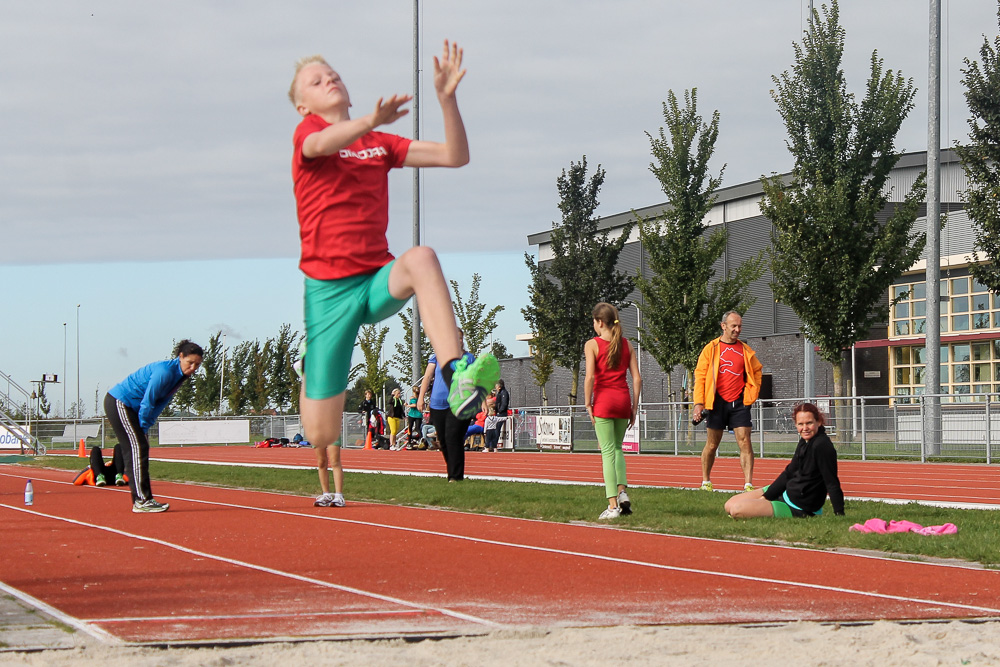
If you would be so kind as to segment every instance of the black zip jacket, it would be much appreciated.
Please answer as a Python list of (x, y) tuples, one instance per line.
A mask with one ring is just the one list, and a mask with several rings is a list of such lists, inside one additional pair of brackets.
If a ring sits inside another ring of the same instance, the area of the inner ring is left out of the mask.
[(764, 495), (768, 501), (781, 500), (786, 489), (791, 502), (812, 515), (821, 509), (828, 494), (836, 515), (844, 515), (844, 499), (837, 472), (837, 452), (822, 425), (811, 441), (800, 439), (791, 460), (782, 473), (770, 485)]

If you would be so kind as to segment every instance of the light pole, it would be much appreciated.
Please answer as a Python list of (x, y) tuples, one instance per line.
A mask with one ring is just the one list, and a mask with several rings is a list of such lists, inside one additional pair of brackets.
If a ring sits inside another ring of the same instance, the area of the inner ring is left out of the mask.
[(63, 388), (63, 393), (62, 408), (63, 416), (65, 417), (67, 413), (66, 398), (66, 391), (67, 377), (66, 373), (67, 367), (67, 323), (63, 322), (64, 330), (64, 359), (62, 380)]
[(77, 439), (77, 430), (76, 425), (79, 419), (81, 411), (80, 408), (80, 324), (80, 305), (78, 303), (76, 313), (76, 352), (77, 360), (76, 383), (76, 408), (74, 416), (74, 444)]
[(226, 338), (227, 334), (223, 333), (222, 356), (222, 360), (220, 374), (220, 389), (219, 412), (220, 417), (223, 413), (223, 398), (224, 376), (226, 356)]

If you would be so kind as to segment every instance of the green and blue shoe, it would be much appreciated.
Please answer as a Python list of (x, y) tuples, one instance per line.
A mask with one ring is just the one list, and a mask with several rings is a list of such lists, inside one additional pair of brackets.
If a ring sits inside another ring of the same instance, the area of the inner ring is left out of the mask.
[(500, 376), (499, 365), (496, 358), (491, 354), (485, 354), (476, 358), (472, 364), (468, 364), (465, 359), (461, 358), (455, 362), (448, 398), (449, 405), (453, 414), (460, 419), (468, 419), (474, 417), (479, 410), (482, 402), (490, 390), (496, 383)]

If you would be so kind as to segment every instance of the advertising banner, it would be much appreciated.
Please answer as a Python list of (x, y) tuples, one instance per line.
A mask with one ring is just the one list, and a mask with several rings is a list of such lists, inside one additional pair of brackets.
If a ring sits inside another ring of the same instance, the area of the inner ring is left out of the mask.
[(21, 440), (4, 425), (0, 425), (0, 450), (16, 450), (20, 451), (21, 447)]
[(536, 421), (536, 441), (539, 448), (554, 449), (563, 449), (570, 450), (571, 438), (570, 417), (548, 416), (537, 416)]
[(636, 453), (640, 452), (639, 443), (640, 434), (639, 431), (639, 419), (637, 419), (635, 423), (631, 427), (627, 429), (624, 436), (622, 448), (623, 452)]
[(164, 445), (226, 444), (246, 444), (250, 442), (249, 426), (250, 420), (216, 420), (208, 421), (184, 420), (182, 421), (159, 421), (159, 444)]

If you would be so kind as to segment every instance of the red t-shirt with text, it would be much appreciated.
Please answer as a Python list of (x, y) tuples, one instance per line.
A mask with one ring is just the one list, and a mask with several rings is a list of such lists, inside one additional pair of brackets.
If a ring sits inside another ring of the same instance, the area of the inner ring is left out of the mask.
[(303, 158), (302, 147), (306, 137), (329, 126), (319, 115), (311, 114), (303, 119), (295, 130), (292, 172), (300, 228), (301, 248), (300, 268), (309, 278), (331, 280), (374, 272), (394, 259), (389, 251), (386, 233), (388, 222), (388, 171), (403, 165), (411, 139), (379, 132), (369, 132), (336, 154), (309, 159)]
[(718, 373), (716, 381), (717, 392), (725, 402), (732, 402), (742, 397), (745, 386), (745, 361), (742, 343), (730, 344), (720, 341), (720, 356)]

